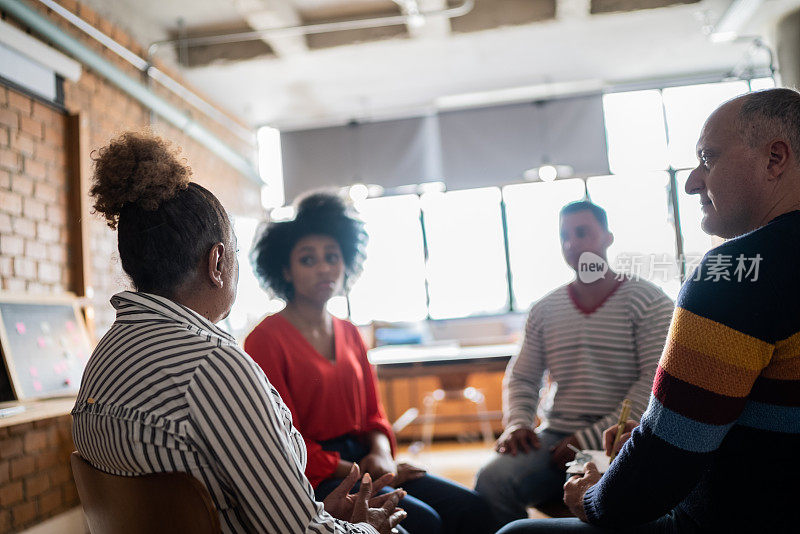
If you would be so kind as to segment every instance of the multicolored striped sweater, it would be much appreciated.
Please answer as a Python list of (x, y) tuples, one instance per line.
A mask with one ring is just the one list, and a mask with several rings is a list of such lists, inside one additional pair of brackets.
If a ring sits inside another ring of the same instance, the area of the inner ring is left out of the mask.
[(589, 523), (616, 528), (648, 522), (679, 506), (703, 530), (735, 532), (800, 532), (800, 521), (793, 511), (800, 496), (798, 488), (800, 436), (800, 210), (784, 214), (760, 228), (711, 250), (682, 288), (655, 379), (648, 409), (608, 472), (585, 494), (584, 505)]

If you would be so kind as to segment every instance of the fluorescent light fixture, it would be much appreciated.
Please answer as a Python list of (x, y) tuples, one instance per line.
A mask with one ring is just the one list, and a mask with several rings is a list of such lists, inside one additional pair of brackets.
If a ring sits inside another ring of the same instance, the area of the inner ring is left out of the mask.
[(0, 20), (0, 43), (14, 50), (67, 79), (74, 82), (79, 80), (82, 70), (81, 64), (53, 48), (13, 26)]
[(745, 24), (751, 19), (763, 2), (763, 0), (734, 0), (714, 27), (714, 31), (711, 33), (710, 38), (712, 42), (728, 42), (734, 40), (740, 33)]
[(739, 35), (735, 32), (730, 31), (728, 32), (719, 32), (713, 31), (709, 36), (709, 40), (714, 43), (722, 43), (731, 42), (735, 40)]

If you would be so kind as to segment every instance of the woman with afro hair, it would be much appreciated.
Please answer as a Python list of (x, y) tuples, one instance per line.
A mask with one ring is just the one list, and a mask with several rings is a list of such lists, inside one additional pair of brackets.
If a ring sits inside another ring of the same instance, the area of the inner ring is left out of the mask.
[(244, 349), (263, 369), (291, 411), (294, 423), (302, 435), (308, 452), (306, 475), (314, 487), (318, 499), (322, 499), (346, 477), (355, 464), (375, 479), (387, 473), (396, 474), (391, 486), (403, 488), (409, 494), (398, 504), (409, 513), (402, 526), (413, 534), (457, 533), (461, 534), (493, 532), (495, 524), (487, 504), (474, 492), (405, 463), (395, 463), (395, 438), (378, 396), (375, 374), (367, 359), (366, 346), (353, 323), (334, 317), (326, 311), (327, 301), (345, 289), (361, 271), (367, 237), (363, 223), (351, 214), (346, 204), (335, 194), (315, 192), (300, 199), (294, 220), (270, 223), (256, 240), (250, 257), (255, 271), (263, 287), (286, 301), (286, 308), (259, 323), (245, 340)]

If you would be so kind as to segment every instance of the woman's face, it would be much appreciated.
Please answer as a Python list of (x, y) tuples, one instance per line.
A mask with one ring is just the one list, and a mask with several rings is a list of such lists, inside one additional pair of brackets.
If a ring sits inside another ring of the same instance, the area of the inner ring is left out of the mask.
[(343, 286), (345, 268), (341, 249), (337, 241), (331, 237), (322, 235), (309, 235), (299, 240), (290, 253), (289, 264), (284, 270), (284, 276), (288, 282), (292, 283), (294, 290), (294, 300), (301, 299), (323, 306), (330, 298), (340, 292)]

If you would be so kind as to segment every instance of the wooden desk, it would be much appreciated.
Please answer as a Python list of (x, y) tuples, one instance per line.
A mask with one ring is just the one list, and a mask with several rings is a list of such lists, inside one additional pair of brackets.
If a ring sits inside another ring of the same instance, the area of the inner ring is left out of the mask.
[(400, 423), (401, 429), (398, 433), (403, 437), (411, 438), (414, 428), (402, 431), (408, 424), (412, 427), (426, 422), (424, 416), (418, 414), (425, 396), (438, 389), (448, 392), (459, 392), (472, 385), (483, 391), (486, 398), (488, 410), (484, 417), (451, 409), (436, 415), (436, 421), (454, 423), (436, 426), (436, 436), (459, 435), (465, 422), (474, 422), (489, 418), (495, 430), (502, 430), (501, 391), (501, 377), (511, 357), (519, 352), (519, 344), (504, 344), (462, 347), (457, 344), (439, 344), (435, 345), (389, 346), (372, 349), (368, 354), (370, 362), (376, 366), (377, 374), (384, 391), (384, 403), (390, 420)]
[[(24, 401), (13, 401), (0, 403), (0, 428), (9, 427), (26, 423), (52, 418), (69, 415), (76, 401), (75, 396), (69, 397), (61, 397), (48, 399)], [(1, 415), (5, 409), (9, 411), (10, 415)]]
[(461, 346), (457, 344), (425, 345), (409, 345), (389, 346), (374, 348), (368, 352), (369, 361), (376, 367), (379, 378), (391, 378), (435, 375), (441, 378), (454, 374), (478, 372), (504, 371), (510, 358), (519, 353), (519, 344), (506, 344), (467, 346)]

